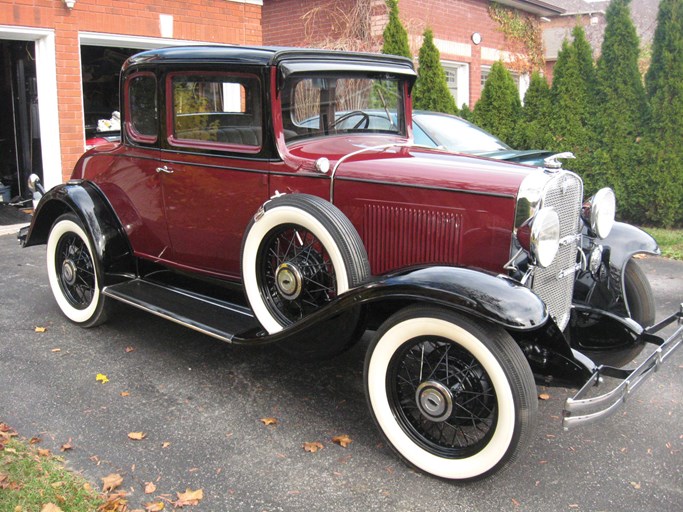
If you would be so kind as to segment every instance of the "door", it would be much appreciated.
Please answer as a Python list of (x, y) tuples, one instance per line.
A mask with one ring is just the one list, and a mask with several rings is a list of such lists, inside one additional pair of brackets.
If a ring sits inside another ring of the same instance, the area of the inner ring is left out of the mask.
[(258, 76), (247, 73), (179, 72), (166, 76), (167, 113), (166, 118), (168, 149), (163, 152), (162, 173), (163, 192), (167, 223), (176, 266), (190, 270), (198, 270), (214, 275), (235, 279), (240, 278), (240, 252), (243, 233), (250, 219), (268, 197), (268, 161), (261, 158), (263, 139), (262, 135), (263, 125), (261, 85)]

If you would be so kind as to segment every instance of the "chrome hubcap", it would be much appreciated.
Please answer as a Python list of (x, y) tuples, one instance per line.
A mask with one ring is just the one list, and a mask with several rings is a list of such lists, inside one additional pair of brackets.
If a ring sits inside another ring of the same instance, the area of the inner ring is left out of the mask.
[(430, 420), (435, 422), (447, 420), (451, 415), (453, 410), (453, 395), (449, 389), (439, 382), (435, 381), (425, 381), (419, 385), (416, 391), (415, 397), (418, 408), (423, 415)]
[(77, 269), (74, 263), (71, 259), (68, 259), (63, 262), (62, 267), (62, 278), (65, 283), (70, 286), (76, 282)]
[(290, 263), (283, 263), (277, 268), (276, 275), (276, 285), (279, 292), (282, 296), (288, 300), (294, 300), (299, 297), (302, 290), (302, 275), (298, 268)]

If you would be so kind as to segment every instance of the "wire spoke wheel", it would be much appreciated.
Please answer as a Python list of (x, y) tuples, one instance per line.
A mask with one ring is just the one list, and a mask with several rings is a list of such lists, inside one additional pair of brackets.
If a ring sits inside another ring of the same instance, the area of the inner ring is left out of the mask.
[(262, 293), (271, 312), (284, 324), (296, 322), (321, 307), (337, 296), (337, 284), (335, 270), (329, 255), (322, 243), (312, 232), (299, 225), (288, 224), (278, 226), (269, 232), (263, 240), (257, 260), (258, 282)]
[(47, 246), (47, 267), (49, 283), (56, 301), (63, 313), (72, 321), (83, 327), (92, 327), (105, 322), (109, 308), (104, 296), (100, 292), (101, 265), (81, 221), (74, 214), (68, 213), (57, 218), (50, 231)]
[(499, 326), (468, 317), (458, 312), (436, 307), (413, 305), (399, 311), (385, 321), (368, 347), (364, 371), (366, 393), (373, 418), (387, 442), (405, 461), (425, 472), (447, 479), (466, 480), (481, 478), (507, 467), (529, 443), (535, 427), (537, 411), (536, 390), (532, 372), (521, 350), (512, 337)]
[(390, 364), (387, 382), (392, 398), (391, 406), (402, 427), (415, 442), (434, 454), (446, 457), (463, 457), (475, 452), (488, 442), (497, 420), (496, 395), (487, 373), (477, 359), (465, 349), (446, 340), (437, 338), (418, 338), (396, 353)]
[(59, 283), (64, 295), (72, 306), (77, 309), (85, 309), (93, 300), (96, 285), (93, 261), (87, 246), (75, 233), (68, 233), (61, 237), (57, 245), (55, 267), (62, 270), (59, 274)]

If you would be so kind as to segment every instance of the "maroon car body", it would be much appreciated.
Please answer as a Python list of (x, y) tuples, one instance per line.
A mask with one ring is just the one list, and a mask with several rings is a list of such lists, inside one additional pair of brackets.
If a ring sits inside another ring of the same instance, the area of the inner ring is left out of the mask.
[[(377, 330), (366, 355), (365, 384), (371, 414), (390, 445), (410, 464), (439, 477), (460, 480), (483, 477), (505, 467), (532, 438), (537, 409), (534, 379), (585, 387), (566, 403), (564, 427), (593, 422), (609, 414), (682, 342), (682, 329), (666, 339), (658, 336), (650, 287), (632, 255), (659, 252), (656, 242), (641, 230), (614, 221), (614, 194), (606, 188), (584, 202), (582, 180), (570, 171), (530, 167), (416, 146), (411, 134), (411, 91), (416, 75), (410, 60), (391, 56), (274, 48), (194, 47), (145, 51), (129, 59), (122, 70), (122, 144), (93, 148), (80, 159), (70, 181), (44, 194), (29, 230), (21, 234), (26, 246), (47, 243), (48, 278), (57, 302), (67, 318), (87, 328), (105, 321), (110, 301), (119, 300), (228, 342), (243, 344), (278, 343), (287, 353), (306, 358), (330, 357), (349, 347), (366, 329)], [(620, 386), (597, 398), (584, 399), (587, 389), (605, 374), (622, 380)], [(632, 360), (648, 341), (661, 347), (633, 371), (616, 368)], [(681, 317), (680, 311), (663, 321), (668, 325)]]

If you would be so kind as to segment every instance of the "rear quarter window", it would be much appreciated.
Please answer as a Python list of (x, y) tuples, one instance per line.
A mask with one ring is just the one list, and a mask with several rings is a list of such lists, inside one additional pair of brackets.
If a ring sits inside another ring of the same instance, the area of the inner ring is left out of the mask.
[(126, 126), (129, 137), (137, 142), (148, 143), (156, 143), (158, 128), (157, 97), (157, 86), (156, 77), (150, 73), (139, 73), (131, 76), (127, 79), (126, 94)]

